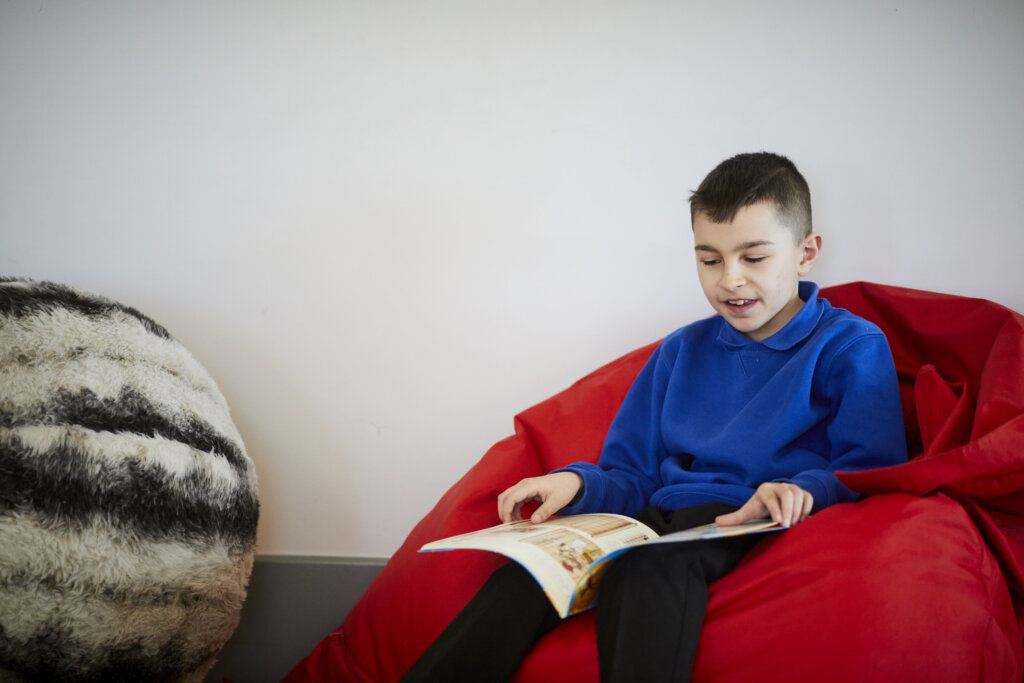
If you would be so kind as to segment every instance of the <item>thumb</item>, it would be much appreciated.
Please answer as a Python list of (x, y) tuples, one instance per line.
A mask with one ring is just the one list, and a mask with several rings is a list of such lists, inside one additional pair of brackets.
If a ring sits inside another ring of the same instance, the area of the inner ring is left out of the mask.
[(531, 523), (539, 524), (545, 521), (560, 508), (548, 501), (537, 508), (531, 517)]
[(723, 515), (717, 516), (715, 519), (715, 524), (719, 526), (731, 526), (740, 524), (742, 520), (740, 517), (740, 511), (736, 511)]
[(756, 517), (750, 505), (746, 505), (733, 512), (715, 517), (715, 523), (719, 526), (736, 526)]

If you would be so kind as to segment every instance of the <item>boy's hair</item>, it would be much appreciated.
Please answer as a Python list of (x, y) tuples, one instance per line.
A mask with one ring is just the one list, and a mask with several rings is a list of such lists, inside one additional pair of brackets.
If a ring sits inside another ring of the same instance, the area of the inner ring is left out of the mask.
[(697, 212), (703, 213), (712, 221), (718, 223), (731, 221), (741, 208), (761, 202), (774, 203), (779, 221), (793, 231), (798, 245), (812, 230), (810, 194), (808, 184), (792, 162), (784, 156), (766, 152), (739, 154), (722, 162), (706, 176), (696, 191), (692, 192), (690, 198), (691, 224)]

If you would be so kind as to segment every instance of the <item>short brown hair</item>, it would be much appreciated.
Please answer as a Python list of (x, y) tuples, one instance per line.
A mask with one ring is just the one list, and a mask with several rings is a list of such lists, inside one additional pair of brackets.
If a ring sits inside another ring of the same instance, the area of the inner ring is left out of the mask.
[(722, 162), (706, 176), (698, 188), (690, 197), (691, 222), (699, 211), (716, 223), (731, 221), (741, 208), (761, 202), (774, 203), (779, 221), (792, 230), (798, 244), (812, 231), (811, 203), (808, 184), (793, 162), (781, 155), (765, 152), (739, 154)]

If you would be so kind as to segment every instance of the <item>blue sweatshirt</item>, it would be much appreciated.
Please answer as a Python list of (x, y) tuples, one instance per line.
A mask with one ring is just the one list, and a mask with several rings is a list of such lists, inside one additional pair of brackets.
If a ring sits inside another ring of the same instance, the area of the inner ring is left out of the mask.
[(907, 459), (898, 382), (888, 342), (877, 326), (817, 297), (818, 285), (801, 281), (798, 293), (806, 304), (782, 330), (760, 342), (751, 340), (717, 316), (685, 326), (666, 337), (634, 382), (610, 427), (598, 465), (580, 462), (566, 467), (584, 479), (581, 499), (560, 511), (564, 514), (600, 511), (635, 515), (648, 504), (668, 510), (710, 502), (744, 505), (759, 484), (770, 481), (795, 483), (814, 497), (814, 512), (858, 496), (839, 482), (833, 472), (895, 465)]

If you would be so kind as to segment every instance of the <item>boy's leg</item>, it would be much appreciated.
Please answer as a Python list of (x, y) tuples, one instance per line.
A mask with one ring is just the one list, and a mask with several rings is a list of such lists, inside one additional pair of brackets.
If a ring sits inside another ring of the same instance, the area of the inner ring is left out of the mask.
[[(604, 683), (619, 681), (689, 681), (706, 610), (708, 585), (730, 571), (761, 538), (758, 534), (733, 538), (646, 547), (632, 550), (613, 562), (603, 577), (598, 605), (597, 632), (601, 677)], [(675, 517), (658, 531), (662, 533), (708, 523), (716, 516), (737, 509), (733, 506), (714, 504), (678, 510)]]
[(510, 680), (534, 643), (557, 626), (561, 619), (533, 577), (517, 563), (512, 562), (497, 569), (474, 597), (453, 620), (401, 680), (407, 683), (415, 681), (485, 682)]

